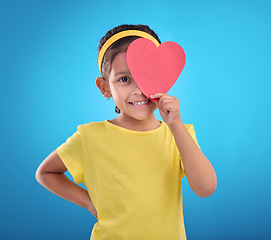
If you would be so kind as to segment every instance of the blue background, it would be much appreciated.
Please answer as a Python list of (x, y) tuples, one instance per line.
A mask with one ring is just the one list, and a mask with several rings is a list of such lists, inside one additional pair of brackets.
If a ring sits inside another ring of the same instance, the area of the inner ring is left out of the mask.
[(271, 10), (271, 1), (256, 0), (252, 1), (219, 1), (211, 0), (161, 1), (69, 1), (23, 1), (8, 0), (0, 2), (0, 27), (1, 33), (0, 44), (1, 84), (0, 88), (1, 112), (1, 181), (0, 214), (1, 218), (0, 239), (89, 239), (92, 228), (96, 220), (88, 211), (56, 196), (39, 185), (35, 179), (35, 171), (45, 157), (76, 131), (77, 125), (116, 117), (113, 100), (106, 101), (95, 86), (95, 80), (99, 73), (97, 62), (97, 48), (99, 40), (109, 29), (124, 23), (147, 24), (156, 31), (162, 41), (174, 41), (180, 44), (186, 52), (187, 60), (185, 67), (179, 79), (169, 93), (180, 99), (182, 122), (194, 124), (200, 146), (216, 170), (218, 181), (217, 191), (209, 198), (200, 198), (190, 188), (186, 178), (183, 179), (184, 215), (188, 239), (271, 239), (270, 222), (270, 147), (270, 122)]

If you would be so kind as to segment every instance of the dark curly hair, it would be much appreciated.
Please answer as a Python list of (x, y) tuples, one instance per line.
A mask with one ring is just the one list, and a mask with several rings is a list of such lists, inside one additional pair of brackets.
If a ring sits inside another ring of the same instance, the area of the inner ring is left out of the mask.
[[(104, 56), (102, 63), (101, 69), (103, 78), (108, 81), (108, 75), (111, 70), (111, 64), (114, 59), (116, 55), (122, 52), (126, 52), (128, 47), (130, 43), (140, 37), (134, 36), (130, 36), (120, 39), (112, 44), (107, 50)], [(113, 28), (114, 29), (108, 31), (104, 37), (102, 37), (99, 43), (98, 49), (98, 53), (99, 53), (102, 47), (108, 39), (112, 37), (114, 35), (122, 31), (129, 30), (138, 30), (146, 32), (153, 36), (160, 44), (161, 42), (159, 38), (155, 32), (148, 27), (150, 26), (137, 24), (138, 25), (130, 25), (124, 24)]]

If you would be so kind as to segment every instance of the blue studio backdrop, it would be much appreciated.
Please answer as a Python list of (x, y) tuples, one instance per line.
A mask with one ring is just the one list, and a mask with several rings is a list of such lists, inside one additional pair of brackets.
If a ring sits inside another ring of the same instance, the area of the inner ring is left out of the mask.
[[(270, 148), (270, 116), (271, 13), (271, 2), (266, 0), (241, 1), (235, 0), (222, 1), (206, 0), (107, 1), (43, 0), (0, 0), (0, 67), (1, 137), (0, 148), (1, 158), (0, 239), (52, 239), (89, 239), (92, 228), (97, 220), (88, 211), (56, 196), (38, 184), (35, 178), (35, 172), (41, 162), (55, 149), (76, 131), (77, 126), (92, 121), (101, 121), (116, 117), (113, 100), (106, 101), (95, 85), (95, 80), (99, 73), (97, 62), (97, 49), (100, 38), (110, 29), (121, 24), (146, 24), (156, 31), (162, 41), (173, 41), (179, 43), (184, 49), (187, 57), (185, 67), (178, 80), (169, 93), (180, 100), (182, 122), (194, 124), (198, 140), (202, 150), (216, 170), (218, 183), (215, 193), (207, 198), (200, 198), (191, 189), (186, 178), (183, 179), (184, 218), (188, 240), (257, 239), (271, 239), (270, 222)], [(161, 119), (157, 111), (156, 116)]]

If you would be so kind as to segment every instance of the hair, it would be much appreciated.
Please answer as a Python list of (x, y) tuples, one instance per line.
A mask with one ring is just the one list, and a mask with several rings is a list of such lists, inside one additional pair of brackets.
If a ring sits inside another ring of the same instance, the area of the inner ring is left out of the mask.
[[(122, 52), (126, 52), (128, 47), (131, 42), (140, 37), (134, 36), (129, 36), (118, 40), (111, 45), (107, 50), (102, 61), (101, 67), (102, 75), (105, 80), (108, 80), (108, 76), (111, 70), (111, 66), (112, 62), (117, 55)], [(146, 25), (136, 24), (138, 25), (130, 25), (124, 24), (113, 28), (113, 29), (108, 31), (104, 37), (102, 37), (99, 43), (98, 49), (98, 53), (99, 53), (102, 47), (108, 39), (112, 37), (114, 35), (122, 31), (129, 30), (138, 30), (143, 31), (152, 35), (160, 44), (161, 42), (157, 34)]]

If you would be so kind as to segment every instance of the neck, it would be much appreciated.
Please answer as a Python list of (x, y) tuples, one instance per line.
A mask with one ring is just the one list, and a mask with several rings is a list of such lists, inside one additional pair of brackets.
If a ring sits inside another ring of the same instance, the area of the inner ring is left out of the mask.
[(146, 131), (153, 130), (159, 127), (161, 123), (160, 122), (160, 121), (155, 118), (154, 114), (150, 117), (147, 119), (139, 120), (131, 117), (123, 113), (121, 113), (118, 117), (110, 121), (112, 123), (116, 125), (130, 130), (139, 131)]

